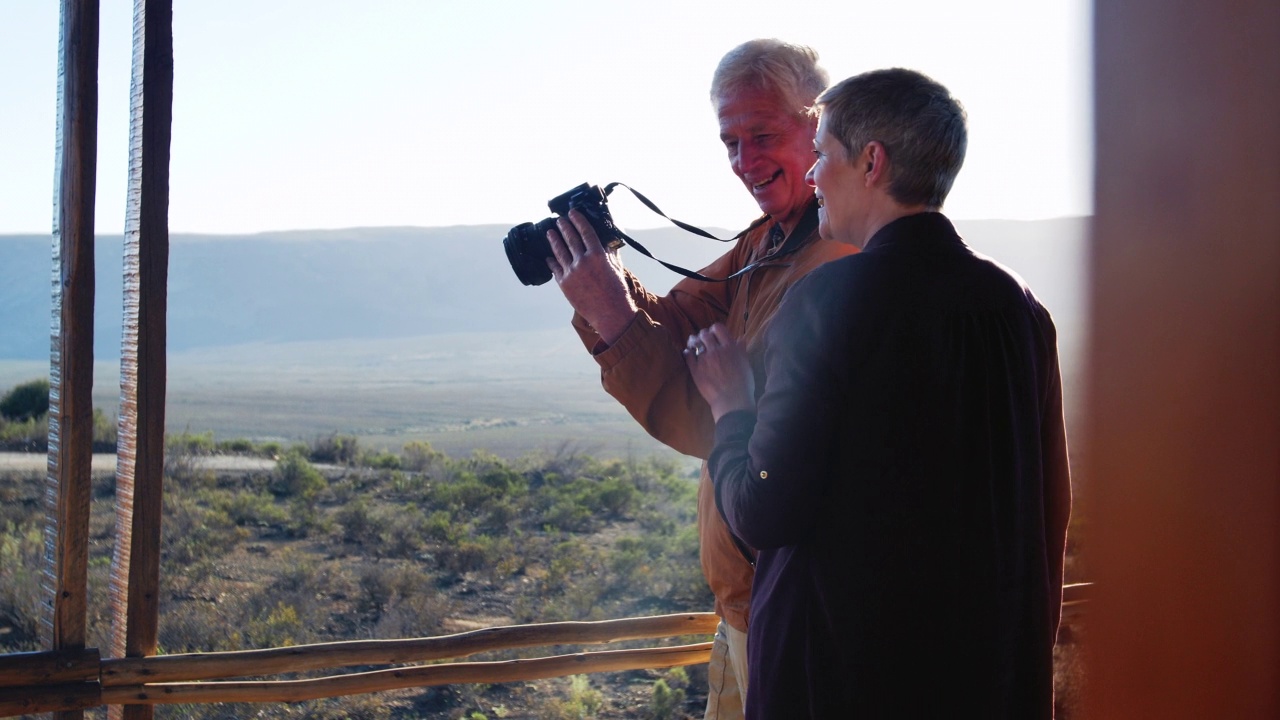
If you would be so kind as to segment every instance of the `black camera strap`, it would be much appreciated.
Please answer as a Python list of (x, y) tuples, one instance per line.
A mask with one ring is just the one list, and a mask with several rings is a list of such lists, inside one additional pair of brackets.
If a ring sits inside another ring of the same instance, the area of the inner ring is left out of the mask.
[[(723, 278), (713, 278), (664, 261), (656, 257), (641, 244), (615, 227), (615, 231), (622, 240), (642, 254), (654, 260), (665, 267), (683, 276), (707, 282), (725, 282), (749, 272), (762, 264), (772, 262), (799, 249), (804, 242), (817, 226), (818, 220), (815, 208), (811, 208), (803, 217), (801, 221), (777, 250)], [(760, 218), (732, 238), (726, 239), (719, 238), (702, 229), (667, 216), (650, 200), (634, 189), (620, 182), (614, 182), (607, 185), (603, 191), (607, 197), (615, 187), (623, 187), (629, 191), (648, 208), (683, 230), (721, 242), (735, 242), (771, 219), (768, 215)]]

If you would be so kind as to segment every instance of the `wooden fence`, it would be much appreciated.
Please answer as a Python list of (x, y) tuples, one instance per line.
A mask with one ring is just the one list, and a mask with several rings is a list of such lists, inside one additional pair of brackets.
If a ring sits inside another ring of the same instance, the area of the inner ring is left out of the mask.
[[(713, 613), (692, 613), (591, 622), (568, 622), (497, 627), (432, 638), (339, 642), (245, 651), (102, 659), (96, 649), (23, 653), (0, 656), (0, 717), (32, 713), (72, 711), (104, 705), (141, 705), (240, 702), (282, 703), (445, 684), (514, 682), (590, 673), (704, 664), (709, 659), (711, 642), (671, 646), (607, 650), (513, 660), (427, 664), (437, 660), (464, 658), (484, 652), (559, 645), (599, 644), (631, 640), (712, 635), (719, 620)], [(309, 679), (226, 680), (372, 665), (399, 666)], [(1087, 604), (1088, 583), (1064, 587), (1063, 618), (1078, 614)]]

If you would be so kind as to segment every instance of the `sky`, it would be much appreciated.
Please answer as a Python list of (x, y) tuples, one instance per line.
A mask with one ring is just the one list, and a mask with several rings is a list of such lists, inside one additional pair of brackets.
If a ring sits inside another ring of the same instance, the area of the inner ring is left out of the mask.
[[(946, 85), (968, 110), (969, 154), (945, 208), (956, 219), (1033, 219), (1092, 214), (1091, 23), (1089, 0), (908, 0), (874, 3), (795, 0), (768, 2), (513, 0), (174, 0), (175, 81), (170, 184), (171, 232), (226, 233), (374, 226), (442, 226), (535, 221), (547, 215), (546, 200), (580, 183), (624, 182), (646, 194), (671, 216), (700, 225), (738, 230), (759, 212), (744, 187), (731, 173), (708, 96), (711, 73), (724, 52), (753, 37), (777, 37), (815, 47), (833, 82), (866, 70), (897, 66), (918, 69)], [(53, 210), (59, 7), (53, 0), (0, 0), (0, 233), (50, 233)], [(133, 1), (101, 0), (96, 231), (122, 234), (125, 224)], [(656, 227), (665, 221), (617, 193), (609, 202), (617, 223), (628, 228)]]

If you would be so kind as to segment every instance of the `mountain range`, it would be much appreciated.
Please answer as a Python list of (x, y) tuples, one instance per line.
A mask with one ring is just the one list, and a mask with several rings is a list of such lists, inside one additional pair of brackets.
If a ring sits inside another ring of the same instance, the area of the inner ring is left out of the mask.
[[(426, 228), (400, 227), (274, 232), (246, 235), (171, 235), (169, 289), (169, 349), (176, 352), (241, 344), (386, 338), (477, 332), (513, 332), (563, 327), (571, 312), (555, 286), (525, 287), (516, 279), (501, 248), (508, 226), (482, 225)], [(1065, 344), (1076, 348), (1083, 319), (1085, 240), (1089, 218), (1063, 218), (1038, 221), (956, 221), (969, 245), (1020, 273), (1053, 314)], [(47, 235), (0, 235), (0, 359), (36, 360), (48, 357), (51, 304), (51, 237)], [(122, 236), (99, 235), (96, 240), (95, 359), (118, 359), (121, 333)], [(724, 245), (671, 228), (632, 231), (631, 235), (660, 257), (696, 270), (727, 249)], [(680, 277), (629, 249), (622, 250), (626, 263), (650, 289), (663, 293)], [(732, 231), (712, 231), (724, 238)]]

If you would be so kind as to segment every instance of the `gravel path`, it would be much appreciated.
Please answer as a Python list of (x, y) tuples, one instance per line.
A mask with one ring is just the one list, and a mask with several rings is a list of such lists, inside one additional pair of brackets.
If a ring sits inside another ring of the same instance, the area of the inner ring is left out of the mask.
[[(270, 459), (229, 455), (199, 457), (197, 463), (198, 467), (213, 470), (236, 471), (269, 470), (275, 467), (275, 461)], [(30, 453), (0, 452), (0, 471), (41, 471), (47, 467), (47, 455), (43, 453)], [(92, 468), (93, 472), (113, 472), (116, 466), (116, 454), (93, 454)]]

